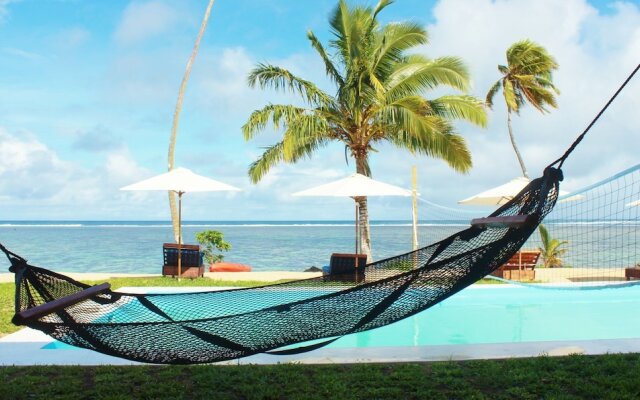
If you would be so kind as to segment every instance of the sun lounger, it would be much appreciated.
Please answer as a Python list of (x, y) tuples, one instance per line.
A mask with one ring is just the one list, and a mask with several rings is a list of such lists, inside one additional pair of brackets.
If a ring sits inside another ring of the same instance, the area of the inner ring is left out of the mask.
[[(181, 244), (181, 270), (180, 277), (189, 278), (203, 277), (204, 273), (203, 255), (198, 245)], [(163, 276), (178, 276), (178, 244), (172, 243), (163, 243), (163, 252), (164, 264), (162, 270)]]
[(541, 253), (539, 250), (522, 250), (517, 252), (503, 265), (492, 273), (491, 275), (510, 280), (535, 280), (535, 267)]
[(625, 277), (627, 281), (631, 280), (632, 278), (636, 279), (640, 279), (640, 267), (636, 266), (636, 267), (625, 268)]
[(365, 276), (364, 272), (364, 268), (367, 262), (367, 258), (366, 254), (358, 254), (332, 253), (330, 260), (330, 264), (328, 270), (330, 279), (351, 282), (362, 282)]

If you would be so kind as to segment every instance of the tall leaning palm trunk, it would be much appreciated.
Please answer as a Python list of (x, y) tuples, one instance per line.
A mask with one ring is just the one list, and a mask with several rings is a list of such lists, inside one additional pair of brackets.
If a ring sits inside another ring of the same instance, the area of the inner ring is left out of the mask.
[[(182, 108), (184, 96), (192, 67), (198, 53), (200, 43), (207, 26), (211, 10), (215, 0), (210, 0), (209, 2), (192, 51), (189, 59), (187, 63), (185, 72), (179, 90), (178, 97), (174, 114), (168, 152), (168, 170), (171, 171), (174, 167), (175, 149), (180, 115)], [(178, 211), (176, 203), (176, 196), (174, 192), (170, 191), (168, 193), (171, 217), (174, 236), (175, 241), (178, 242), (180, 236), (179, 231), (180, 229), (179, 224)]]
[[(467, 172), (471, 167), (471, 156), (464, 140), (455, 130), (452, 120), (464, 120), (480, 126), (486, 126), (486, 115), (483, 103), (474, 97), (463, 94), (442, 96), (434, 99), (423, 98), (425, 92), (446, 87), (463, 92), (468, 89), (469, 79), (467, 70), (462, 61), (455, 57), (429, 58), (415, 52), (415, 48), (428, 43), (427, 33), (419, 23), (403, 22), (381, 25), (376, 16), (390, 4), (391, 0), (380, 0), (376, 7), (349, 7), (345, 0), (340, 0), (329, 20), (333, 39), (329, 41), (330, 54), (311, 31), (307, 33), (310, 43), (324, 64), (326, 73), (335, 86), (335, 90), (330, 94), (283, 68), (267, 64), (260, 64), (249, 74), (249, 86), (289, 91), (300, 96), (303, 105), (271, 104), (253, 112), (243, 127), (244, 138), (248, 141), (271, 125), (277, 131), (283, 132), (281, 141), (269, 147), (249, 168), (249, 177), (255, 184), (274, 166), (281, 162), (294, 163), (301, 159), (311, 157), (314, 152), (332, 142), (340, 142), (356, 163), (356, 172), (371, 177), (369, 156), (383, 141), (408, 151), (442, 159), (458, 172)], [(359, 208), (361, 251), (372, 259), (367, 197), (356, 197)]]
[(524, 177), (529, 178), (522, 156), (516, 144), (512, 126), (512, 112), (518, 114), (524, 104), (529, 103), (542, 113), (548, 112), (544, 106), (558, 107), (554, 93), (559, 94), (558, 90), (552, 83), (552, 72), (558, 68), (558, 64), (545, 48), (529, 40), (523, 40), (513, 44), (506, 52), (507, 65), (499, 65), (498, 69), (502, 76), (490, 89), (486, 97), (486, 102), (489, 107), (493, 107), (493, 97), (502, 88), (503, 94), (507, 108), (507, 122), (509, 137)]
[(515, 137), (513, 133), (511, 114), (512, 115), (511, 109), (508, 109), (507, 114), (507, 120), (508, 130), (510, 141), (515, 153), (520, 166), (524, 177), (529, 178), (526, 167), (525, 166), (524, 161), (518, 148), (516, 144)]

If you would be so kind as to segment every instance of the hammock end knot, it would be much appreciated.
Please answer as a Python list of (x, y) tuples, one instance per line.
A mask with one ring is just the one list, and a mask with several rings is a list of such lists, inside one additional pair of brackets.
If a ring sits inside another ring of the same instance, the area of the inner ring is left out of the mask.
[(22, 270), (28, 267), (27, 260), (10, 251), (0, 243), (0, 249), (6, 256), (12, 265), (9, 267), (9, 271), (13, 273), (17, 273)]
[(543, 175), (554, 180), (561, 181), (563, 181), (564, 178), (563, 173), (561, 169), (549, 166), (544, 169)]
[(11, 265), (8, 270), (12, 273), (16, 274), (27, 268), (28, 265), (25, 260), (13, 259), (11, 259)]

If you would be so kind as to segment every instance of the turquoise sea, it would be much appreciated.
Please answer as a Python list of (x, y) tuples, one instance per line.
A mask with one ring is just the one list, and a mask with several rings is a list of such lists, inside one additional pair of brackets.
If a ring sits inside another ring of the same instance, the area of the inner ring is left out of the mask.
[[(58, 271), (138, 273), (159, 273), (162, 265), (162, 242), (173, 242), (171, 224), (167, 221), (0, 221), (0, 242), (11, 251), (28, 259), (31, 264)], [(286, 270), (301, 271), (312, 266), (320, 267), (328, 264), (330, 255), (335, 252), (352, 253), (355, 248), (355, 229), (352, 221), (185, 221), (183, 225), (184, 243), (195, 243), (195, 233), (208, 229), (218, 230), (224, 233), (224, 238), (232, 244), (232, 249), (225, 253), (225, 261), (243, 263), (252, 266), (254, 271)], [(410, 221), (371, 221), (374, 258), (379, 259), (410, 251), (412, 247), (412, 230)], [(463, 222), (449, 224), (440, 222), (437, 229), (445, 236), (463, 228)], [(424, 231), (427, 227), (422, 225), (419, 230)]]
[[(58, 271), (77, 272), (160, 273), (162, 262), (162, 242), (173, 242), (171, 224), (167, 221), (0, 221), (0, 242), (10, 250), (28, 259), (31, 264)], [(302, 271), (312, 266), (320, 267), (329, 263), (330, 254), (336, 252), (353, 253), (355, 245), (354, 221), (185, 221), (183, 225), (184, 243), (195, 243), (195, 233), (207, 229), (223, 231), (225, 239), (232, 244), (232, 249), (224, 254), (226, 261), (248, 264), (256, 271), (270, 271), (277, 270)], [(566, 265), (600, 267), (624, 267), (640, 261), (637, 243), (639, 229), (637, 223), (618, 224), (608, 221), (601, 223), (559, 223), (546, 225), (555, 236), (569, 241), (565, 257)], [(412, 250), (412, 229), (410, 221), (371, 221), (374, 260), (379, 260)], [(452, 220), (421, 221), (418, 232), (420, 246), (432, 243), (468, 227), (469, 219)], [(539, 236), (535, 233), (525, 247), (532, 248), (539, 246)], [(0, 262), (0, 269), (5, 271), (9, 264)]]

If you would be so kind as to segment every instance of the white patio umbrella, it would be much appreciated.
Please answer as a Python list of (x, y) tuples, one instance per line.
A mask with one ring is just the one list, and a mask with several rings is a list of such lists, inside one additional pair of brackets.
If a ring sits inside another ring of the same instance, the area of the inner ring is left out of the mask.
[[(490, 189), (460, 201), (458, 201), (458, 204), (471, 205), (483, 205), (487, 206), (494, 205), (503, 205), (512, 199), (530, 183), (530, 179), (523, 177), (518, 177), (502, 185)], [(584, 197), (578, 195), (569, 197), (565, 197), (570, 193), (561, 190), (559, 194), (560, 197), (564, 197), (562, 201), (568, 201), (577, 200)]]
[(178, 278), (180, 277), (181, 271), (181, 248), (182, 240), (181, 211), (182, 195), (187, 192), (229, 191), (239, 191), (240, 189), (232, 186), (194, 173), (190, 170), (185, 168), (176, 168), (170, 171), (127, 186), (121, 188), (120, 190), (127, 191), (172, 191), (178, 194), (179, 201), (178, 214), (179, 229), (178, 230)]
[[(339, 197), (350, 197), (354, 198), (368, 196), (412, 196), (412, 191), (375, 180), (358, 173), (354, 173), (348, 177), (312, 188), (294, 193), (293, 196), (316, 196)], [(358, 214), (358, 204), (356, 201), (356, 253), (359, 253), (358, 244), (359, 221)]]

